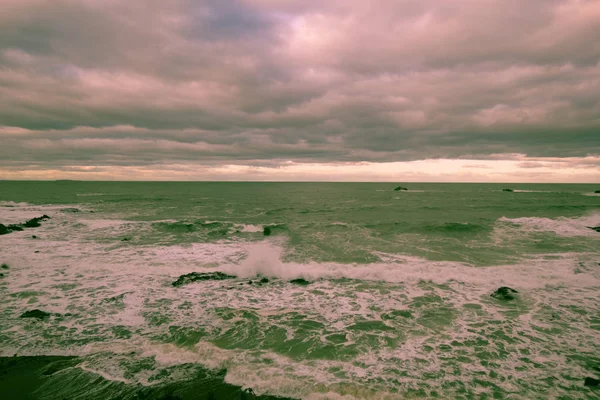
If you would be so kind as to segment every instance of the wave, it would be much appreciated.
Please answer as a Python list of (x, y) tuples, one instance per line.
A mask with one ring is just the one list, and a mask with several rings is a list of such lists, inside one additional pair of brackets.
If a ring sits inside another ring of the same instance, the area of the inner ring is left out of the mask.
[(497, 221), (503, 223), (507, 223), (520, 226), (523, 231), (530, 232), (554, 232), (556, 235), (565, 237), (582, 236), (595, 236), (598, 234), (589, 227), (600, 226), (600, 213), (593, 214), (577, 218), (558, 217), (557, 219), (538, 217), (532, 217), (510, 218), (502, 217)]
[(427, 281), (442, 284), (453, 281), (482, 286), (491, 288), (500, 284), (509, 286), (513, 285), (522, 288), (542, 288), (549, 284), (565, 283), (570, 282), (576, 285), (592, 286), (600, 284), (600, 280), (588, 274), (573, 275), (573, 263), (571, 259), (577, 254), (563, 253), (553, 260), (533, 258), (516, 265), (502, 265), (487, 267), (477, 267), (466, 263), (447, 261), (433, 261), (423, 258), (398, 254), (376, 253), (383, 262), (366, 264), (321, 263), (317, 262), (301, 263), (284, 261), (284, 248), (273, 243), (262, 242), (245, 246), (247, 256), (239, 262), (221, 265), (217, 270), (245, 279), (260, 276), (289, 280), (301, 278), (310, 281), (323, 279), (330, 280), (346, 279), (395, 283)]

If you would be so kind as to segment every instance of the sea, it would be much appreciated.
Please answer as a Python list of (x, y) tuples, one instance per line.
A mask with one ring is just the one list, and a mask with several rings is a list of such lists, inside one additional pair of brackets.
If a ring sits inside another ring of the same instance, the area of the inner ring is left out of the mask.
[[(431, 398), (448, 399), (600, 399), (600, 388), (584, 384), (586, 377), (600, 378), (600, 233), (590, 228), (600, 226), (600, 185), (558, 184), (190, 182), (0, 181), (0, 223), (8, 226), (46, 215), (40, 226), (0, 235), (0, 380), (0, 399), (295, 399), (326, 400)], [(174, 285), (180, 276), (193, 273), (184, 284)], [(33, 309), (42, 312), (27, 319)], [(399, 184), (409, 190), (394, 190)]]

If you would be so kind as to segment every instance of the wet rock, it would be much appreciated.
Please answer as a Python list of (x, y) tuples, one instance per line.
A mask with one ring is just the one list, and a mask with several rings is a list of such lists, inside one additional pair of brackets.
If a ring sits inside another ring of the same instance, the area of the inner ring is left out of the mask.
[(35, 309), (33, 310), (27, 311), (19, 316), (21, 317), (19, 318), (36, 318), (42, 320), (47, 318), (52, 314), (39, 310), (40, 309)]
[(213, 280), (221, 280), (232, 279), (236, 278), (235, 276), (226, 274), (221, 272), (212, 272), (200, 273), (194, 272), (180, 276), (177, 280), (172, 283), (173, 287), (178, 287), (187, 284), (198, 281)]
[(312, 283), (302, 278), (298, 278), (296, 279), (290, 280), (289, 282), (293, 284), (302, 285), (310, 285), (308, 284)]
[(509, 301), (515, 299), (515, 294), (519, 292), (518, 291), (509, 287), (499, 287), (495, 292), (491, 294), (491, 297), (501, 300)]
[(3, 269), (9, 269), (9, 267), (6, 263), (2, 263), (4, 264), (1, 264), (0, 268)]
[(502, 191), (507, 192), (514, 192), (514, 190), (509, 188), (505, 188), (503, 189), (502, 190)]
[(267, 226), (265, 226), (263, 230), (264, 237), (265, 236), (270, 236), (272, 233), (271, 227)]
[(393, 190), (395, 191), (399, 191), (404, 190), (404, 191), (408, 190), (408, 188), (400, 186), (397, 187)]
[(589, 386), (593, 387), (600, 386), (600, 380), (594, 378), (588, 377), (586, 377), (584, 382), (584, 386)]
[(596, 226), (598, 227), (588, 227), (588, 228), (593, 230), (597, 232), (600, 232), (600, 226)]
[(29, 228), (37, 227), (41, 226), (40, 222), (51, 218), (49, 216), (44, 214), (40, 217), (35, 217), (27, 221), (23, 224), (24, 227)]
[(269, 279), (265, 277), (263, 277), (260, 281), (260, 283), (268, 283), (269, 281)]

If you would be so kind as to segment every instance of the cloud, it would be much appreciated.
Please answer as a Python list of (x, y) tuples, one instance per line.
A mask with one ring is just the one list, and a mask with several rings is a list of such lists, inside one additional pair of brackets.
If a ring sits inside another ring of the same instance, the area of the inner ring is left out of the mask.
[(157, 0), (141, 3), (122, 0), (4, 0), (0, 24), (0, 168), (44, 168), (62, 170), (75, 162), (87, 166), (144, 166), (193, 162), (205, 165), (282, 165), (287, 161), (318, 164), (356, 162), (382, 163), (437, 159), (510, 159), (511, 154), (525, 154), (520, 167), (531, 170), (547, 165), (532, 158), (583, 159), (600, 153), (600, 3), (592, 0), (564, 0), (500, 1), (382, 0), (375, 6), (365, 1), (225, 0)]

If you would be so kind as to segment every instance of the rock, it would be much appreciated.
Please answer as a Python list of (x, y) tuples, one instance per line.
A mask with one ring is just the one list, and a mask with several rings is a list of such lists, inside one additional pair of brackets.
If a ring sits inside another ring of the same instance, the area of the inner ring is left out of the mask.
[(172, 283), (173, 287), (177, 287), (197, 281), (214, 280), (218, 280), (233, 279), (237, 277), (217, 271), (215, 272), (210, 272), (200, 273), (194, 272), (180, 276), (177, 280)]
[(9, 226), (8, 224), (8, 228), (13, 231), (23, 231), (23, 228), (19, 225), (14, 224), (10, 224)]
[(263, 230), (263, 232), (264, 236), (268, 236), (271, 235), (272, 232), (271, 227), (267, 226), (265, 226)]
[(32, 235), (32, 239), (37, 239), (37, 236), (36, 235)]
[(123, 242), (125, 242), (131, 240), (128, 238), (124, 238), (120, 240)]
[(24, 227), (29, 228), (37, 227), (41, 226), (40, 222), (50, 218), (49, 216), (44, 214), (40, 217), (36, 217), (31, 219), (27, 221), (23, 224)]
[(0, 224), (0, 235), (4, 235), (12, 232), (6, 225), (2, 224)]
[(0, 278), (4, 278), (4, 274), (2, 273), (0, 273)]
[(589, 386), (593, 387), (598, 386), (600, 385), (600, 380), (594, 378), (588, 377), (586, 377), (584, 382), (584, 386)]
[(1, 264), (0, 268), (3, 269), (9, 269), (9, 267), (6, 263), (2, 263), (4, 264)]
[(514, 294), (519, 292), (518, 291), (509, 287), (499, 287), (495, 292), (491, 294), (491, 297), (493, 297), (500, 300), (504, 300), (509, 301), (515, 299), (515, 298)]
[(405, 187), (399, 186), (395, 188), (394, 191), (409, 190)]
[(597, 190), (593, 193), (600, 194), (600, 190)]
[(19, 316), (21, 317), (19, 318), (36, 318), (42, 320), (47, 318), (52, 314), (39, 310), (40, 309), (35, 309), (33, 310), (27, 311)]
[(310, 283), (310, 282), (302, 278), (298, 278), (296, 279), (290, 280), (289, 282), (293, 284), (302, 285), (309, 285)]
[(260, 283), (268, 283), (269, 281), (269, 279), (265, 277), (263, 277), (260, 281)]
[(593, 230), (597, 232), (600, 232), (600, 226), (596, 226), (598, 227), (588, 227), (588, 228)]
[(504, 188), (506, 189), (502, 189), (502, 191), (507, 192), (514, 192), (514, 190), (509, 188)]

